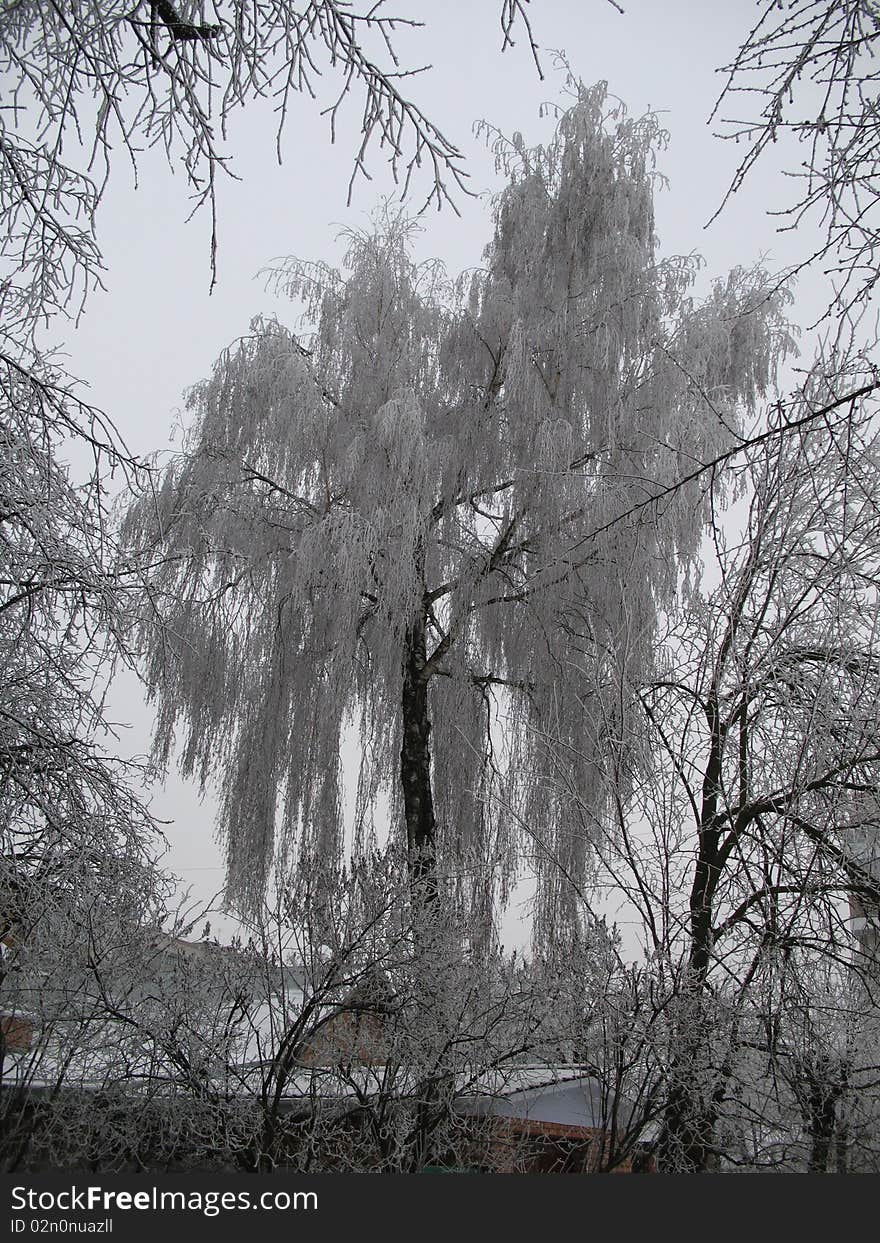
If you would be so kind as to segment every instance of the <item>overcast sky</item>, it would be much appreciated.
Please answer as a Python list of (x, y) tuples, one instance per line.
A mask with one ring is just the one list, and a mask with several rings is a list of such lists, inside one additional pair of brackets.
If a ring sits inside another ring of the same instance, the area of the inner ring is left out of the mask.
[[(489, 235), (490, 194), (500, 186), (487, 145), (471, 133), (479, 118), (535, 143), (550, 135), (553, 121), (539, 116), (541, 103), (558, 99), (562, 82), (551, 49), (563, 49), (573, 70), (587, 85), (604, 78), (633, 114), (659, 110), (671, 139), (658, 165), (671, 184), (656, 200), (657, 230), (663, 254), (701, 252), (707, 260), (706, 281), (738, 264), (766, 263), (779, 269), (804, 252), (808, 234), (780, 235), (766, 212), (785, 203), (792, 190), (779, 173), (797, 157), (780, 145), (709, 229), (703, 228), (720, 203), (744, 148), (715, 138), (707, 121), (724, 80), (715, 70), (732, 58), (758, 11), (753, 0), (624, 0), (622, 16), (605, 0), (534, 0), (530, 6), (545, 75), (540, 81), (521, 31), (516, 48), (500, 54), (499, 0), (400, 0), (399, 11), (425, 19), (424, 30), (400, 34), (398, 46), (403, 64), (434, 66), (409, 84), (409, 95), (465, 154), (474, 198), (457, 195), (459, 213), (430, 211), (423, 216), (419, 252), (443, 259), (451, 273), (478, 264)], [(339, 261), (339, 227), (364, 225), (377, 199), (395, 188), (377, 150), (369, 166), (373, 181), (358, 180), (350, 207), (346, 203), (353, 156), (358, 146), (359, 100), (351, 99), (331, 147), (328, 122), (319, 111), (333, 96), (329, 80), (325, 100), (301, 99), (288, 119), (280, 168), (275, 156), (275, 118), (270, 104), (249, 108), (231, 125), (227, 146), (238, 181), (223, 177), (219, 189), (219, 282), (210, 294), (210, 221), (204, 213), (187, 222), (190, 207), (182, 175), (172, 176), (159, 152), (144, 153), (137, 189), (119, 151), (99, 217), (99, 235), (107, 263), (106, 292), (93, 295), (79, 328), (66, 336), (69, 370), (89, 383), (91, 400), (111, 414), (132, 451), (141, 454), (169, 449), (186, 387), (207, 375), (218, 353), (246, 329), (254, 313), (274, 313), (296, 327), (294, 311), (265, 292), (257, 271), (281, 255)], [(153, 810), (167, 825), (170, 849), (164, 861), (203, 899), (222, 887), (221, 855), (213, 840), (213, 805), (171, 773), (164, 789), (154, 791)], [(134, 677), (122, 676), (111, 695), (111, 717), (127, 726), (118, 748), (127, 755), (148, 750), (151, 718)], [(803, 281), (793, 316), (804, 325), (817, 316), (823, 292), (821, 278)], [(414, 187), (411, 204), (417, 210), (429, 187), (424, 182)]]

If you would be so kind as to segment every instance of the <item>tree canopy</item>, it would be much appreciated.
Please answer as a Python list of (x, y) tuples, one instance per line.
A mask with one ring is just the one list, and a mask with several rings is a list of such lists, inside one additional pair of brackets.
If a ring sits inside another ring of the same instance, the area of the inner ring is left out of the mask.
[[(476, 903), (484, 923), (528, 846), (519, 826), (544, 825), (549, 854), (539, 860), (544, 927), (575, 909), (570, 882), (583, 876), (589, 850), (566, 805), (541, 780), (543, 738), (569, 743), (571, 786), (597, 804), (605, 795), (606, 750), (624, 746), (625, 723), (606, 729), (565, 649), (574, 643), (595, 668), (624, 641), (631, 665), (647, 659), (656, 610), (697, 548), (703, 499), (699, 478), (668, 496), (662, 524), (646, 504), (681, 474), (681, 461), (702, 462), (733, 441), (742, 416), (764, 393), (789, 342), (779, 304), (760, 272), (733, 272), (700, 304), (690, 294), (697, 261), (657, 257), (653, 220), (654, 157), (664, 137), (655, 118), (630, 119), (605, 89), (572, 83), (574, 98), (546, 145), (531, 149), (493, 133), (495, 153), (507, 176), (482, 268), (451, 282), (440, 264), (414, 262), (408, 221), (384, 212), (370, 232), (348, 234), (344, 271), (292, 260), (274, 274), (278, 285), (305, 302), (314, 330), (300, 338), (278, 323), (257, 321), (189, 397), (193, 420), (186, 447), (127, 516), (127, 539), (148, 561), (139, 630), (146, 677), (159, 706), (156, 746), (165, 761), (182, 726), (184, 770), (222, 779), (221, 831), (228, 849), (228, 895), (240, 907), (257, 900), (272, 865), (333, 867), (347, 848), (370, 841), (382, 791), (415, 870), (433, 889), (448, 877)], [(354, 840), (346, 844), (341, 754), (348, 727), (358, 734), (360, 769)]]

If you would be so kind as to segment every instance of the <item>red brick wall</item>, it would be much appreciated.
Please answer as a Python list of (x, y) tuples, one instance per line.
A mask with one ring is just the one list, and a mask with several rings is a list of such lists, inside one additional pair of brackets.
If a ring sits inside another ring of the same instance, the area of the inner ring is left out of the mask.
[[(489, 1160), (493, 1172), (557, 1173), (591, 1173), (603, 1171), (607, 1163), (607, 1139), (603, 1130), (550, 1122), (509, 1118), (496, 1119)], [(628, 1157), (613, 1166), (612, 1173), (632, 1173), (632, 1159)]]
[(26, 1051), (32, 1046), (34, 1034), (34, 1026), (30, 1019), (21, 1016), (9, 1015), (1, 1015), (0, 1020), (0, 1030), (5, 1042), (5, 1046), (8, 1051)]
[(387, 1057), (387, 1036), (383, 1019), (377, 1013), (344, 1011), (335, 1015), (319, 1029), (300, 1052), (296, 1060), (302, 1065), (322, 1067), (353, 1064), (371, 1065), (384, 1063)]

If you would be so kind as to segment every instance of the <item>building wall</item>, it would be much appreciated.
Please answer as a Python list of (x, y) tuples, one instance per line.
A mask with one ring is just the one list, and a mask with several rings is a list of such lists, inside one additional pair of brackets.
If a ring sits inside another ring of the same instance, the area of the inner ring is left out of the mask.
[(35, 1030), (33, 1022), (24, 1016), (12, 1015), (1, 1015), (0, 1020), (0, 1030), (6, 1052), (22, 1052), (30, 1049), (33, 1042)]
[[(601, 1129), (574, 1126), (551, 1122), (527, 1121), (508, 1118), (494, 1119), (494, 1134), (490, 1142), (489, 1168), (494, 1173), (601, 1173), (607, 1166), (607, 1137)], [(629, 1156), (607, 1172), (622, 1174), (635, 1172), (633, 1157)], [(653, 1162), (647, 1162), (641, 1172), (654, 1172)]]
[(300, 1051), (296, 1059), (299, 1065), (314, 1067), (325, 1067), (355, 1064), (370, 1066), (386, 1062), (388, 1044), (383, 1016), (373, 1013), (362, 1013), (342, 1011), (323, 1024)]

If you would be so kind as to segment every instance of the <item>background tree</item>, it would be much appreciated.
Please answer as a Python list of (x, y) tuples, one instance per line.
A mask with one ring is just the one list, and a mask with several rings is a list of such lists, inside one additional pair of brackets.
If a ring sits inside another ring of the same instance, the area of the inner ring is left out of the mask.
[[(135, 1023), (121, 1014), (135, 1012), (156, 956), (155, 938), (160, 920), (167, 918), (171, 880), (156, 868), (147, 851), (143, 825), (120, 800), (120, 785), (112, 783), (110, 802), (85, 808), (70, 794), (83, 784), (74, 759), (66, 781), (56, 771), (53, 788), (58, 804), (54, 821), (40, 825), (26, 844), (5, 838), (2, 880), (2, 962), (0, 966), (0, 997), (5, 1029), (16, 1035), (0, 1051), (3, 1091), (0, 1100), (0, 1161), (7, 1172), (47, 1158), (57, 1148), (82, 1156), (73, 1132), (81, 1094), (91, 1099), (90, 1124), (99, 1129), (105, 1103), (100, 1094), (143, 1076), (145, 1055)], [(52, 752), (46, 748), (45, 765), (52, 765)]]
[[(42, 924), (62, 920), (68, 928), (78, 909), (83, 931), (95, 901), (145, 902), (153, 852), (159, 841), (154, 823), (136, 794), (137, 768), (108, 756), (100, 702), (108, 652), (120, 630), (115, 576), (107, 568), (114, 555), (102, 484), (104, 453), (116, 454), (111, 432), (96, 413), (80, 402), (75, 408), (80, 425), (86, 426), (96, 468), (91, 480), (75, 486), (58, 456), (59, 446), (77, 425), (70, 415), (70, 394), (52, 380), (38, 381), (22, 368), (0, 364), (0, 769), (0, 929), (15, 943), (30, 941)], [(5, 1012), (14, 1007), (6, 956), (0, 994)]]
[[(371, 235), (351, 234), (346, 274), (293, 261), (276, 276), (281, 287), (306, 301), (316, 331), (302, 341), (278, 324), (257, 322), (189, 398), (195, 419), (185, 451), (127, 516), (126, 539), (147, 558), (139, 636), (147, 682), (159, 705), (156, 752), (167, 763), (177, 724), (184, 726), (183, 770), (222, 779), (221, 829), (229, 854), (228, 899), (245, 909), (262, 895), (280, 826), (279, 865), (336, 867), (345, 843), (340, 754), (349, 721), (359, 732), (361, 758), (354, 845), (370, 842), (379, 791), (390, 800), (392, 831), (405, 837), (414, 879), (431, 899), (442, 874), (470, 893), (478, 937), (491, 928), (494, 898), (516, 867), (515, 817), (493, 815), (492, 785), (504, 784), (506, 802), (537, 816), (552, 835), (559, 822), (546, 787), (534, 782), (536, 721), (553, 721), (571, 743), (592, 736), (556, 637), (573, 608), (585, 619), (579, 638), (589, 660), (600, 660), (624, 613), (636, 619), (630, 664), (646, 659), (657, 599), (676, 585), (676, 565), (697, 549), (699, 480), (680, 488), (661, 525), (621, 519), (675, 477), (683, 457), (710, 456), (765, 387), (787, 342), (776, 303), (757, 274), (735, 273), (699, 307), (688, 298), (694, 263), (656, 260), (650, 170), (660, 132), (654, 119), (630, 120), (604, 93), (571, 83), (576, 97), (547, 146), (527, 151), (518, 135), (495, 144), (510, 185), (499, 198), (485, 267), (452, 287), (437, 264), (414, 265), (406, 250), (410, 224), (386, 217)], [(572, 746), (573, 780), (589, 801), (602, 797), (597, 757)], [(587, 856), (581, 838), (567, 833), (552, 844), (566, 874), (578, 877)], [(544, 928), (564, 916), (558, 870), (544, 872)]]
[[(859, 972), (850, 963), (793, 952), (774, 977), (774, 991), (761, 1008), (765, 1039), (754, 1042), (765, 1056), (764, 1083), (775, 1087), (776, 1104), (784, 1121), (778, 1129), (772, 1156), (782, 1165), (818, 1173), (876, 1170), (880, 1153), (877, 1128), (878, 1066), (876, 1044), (870, 1051), (864, 1041), (867, 1020), (876, 1019), (876, 996), (866, 1005)], [(779, 1133), (786, 1137), (780, 1145)]]
[(878, 735), (877, 574), (880, 529), (874, 496), (878, 449), (871, 408), (838, 394), (837, 383), (858, 393), (860, 378), (838, 362), (817, 368), (788, 417), (796, 421), (804, 407), (824, 416), (798, 432), (782, 420), (747, 466), (750, 501), (743, 541), (727, 547), (717, 526), (714, 530), (720, 585), (681, 611), (657, 657), (658, 669), (644, 685), (621, 681), (621, 694), (634, 693), (651, 728), (642, 779), (633, 802), (621, 797), (599, 849), (607, 895), (623, 893), (637, 918), (667, 1019), (666, 1112), (660, 1152), (666, 1169), (707, 1169), (723, 1155), (719, 1123), (734, 1094), (742, 1046), (755, 1038), (756, 996), (774, 996), (764, 1013), (785, 1012), (796, 977), (802, 994), (834, 963), (847, 978), (871, 979), (871, 965), (856, 955), (847, 925), (852, 894), (875, 903), (878, 879), (857, 838), (876, 821)]

